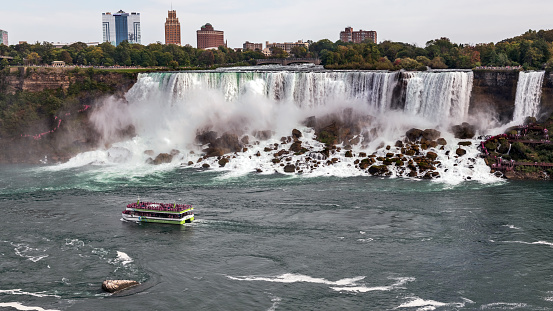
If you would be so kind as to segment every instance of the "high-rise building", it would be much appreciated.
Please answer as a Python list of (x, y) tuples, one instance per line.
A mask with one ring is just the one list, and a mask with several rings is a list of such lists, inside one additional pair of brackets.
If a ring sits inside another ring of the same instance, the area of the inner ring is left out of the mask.
[(175, 44), (180, 46), (181, 44), (180, 22), (176, 16), (176, 10), (170, 10), (172, 11), (168, 11), (168, 18), (166, 18), (165, 27), (165, 43), (168, 44)]
[(130, 43), (134, 43), (141, 44), (140, 13), (133, 12), (131, 13), (126, 13), (121, 10), (119, 12), (112, 14), (110, 12), (102, 13), (103, 42), (109, 42), (113, 45), (117, 46), (123, 41), (127, 41)]
[(209, 23), (207, 23), (199, 29), (201, 30), (197, 30), (197, 48), (200, 49), (216, 48), (222, 45), (226, 46), (224, 38), (224, 31), (214, 30), (213, 26)]
[(261, 50), (259, 51), (263, 50), (262, 43), (252, 43), (248, 41), (246, 41), (243, 45), (243, 50), (252, 50), (250, 51)]
[(373, 43), (377, 43), (377, 35), (376, 31), (363, 31), (365, 30), (354, 31), (352, 27), (346, 27), (345, 30), (340, 32), (340, 41), (347, 42), (360, 43), (368, 39), (369, 41)]
[(0, 29), (0, 44), (9, 45), (8, 42), (8, 32)]

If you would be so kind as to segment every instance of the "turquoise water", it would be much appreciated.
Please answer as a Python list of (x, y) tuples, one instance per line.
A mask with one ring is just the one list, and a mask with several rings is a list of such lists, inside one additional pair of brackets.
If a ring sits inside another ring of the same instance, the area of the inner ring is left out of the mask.
[[(0, 309), (69, 310), (172, 310), (179, 309), (204, 310), (548, 310), (553, 308), (553, 276), (552, 184), (547, 182), (503, 182), (485, 185), (475, 182), (465, 182), (455, 186), (433, 182), (368, 177), (328, 178), (251, 174), (231, 179), (219, 172), (174, 168), (129, 176), (118, 173), (116, 168), (88, 166), (63, 170), (29, 166), (2, 166), (0, 170), (0, 208), (3, 220), (0, 232)], [(138, 198), (153, 201), (174, 201), (195, 205), (197, 222), (186, 226), (125, 223), (119, 219), (124, 206)], [(104, 279), (136, 279), (143, 285), (117, 295), (107, 295), (99, 289)]]

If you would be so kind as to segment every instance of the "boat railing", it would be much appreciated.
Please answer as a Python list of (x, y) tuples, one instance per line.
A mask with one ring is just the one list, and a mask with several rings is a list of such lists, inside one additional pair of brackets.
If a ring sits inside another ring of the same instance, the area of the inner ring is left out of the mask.
[(191, 205), (181, 204), (175, 204), (177, 203), (171, 204), (160, 203), (148, 202), (139, 202), (135, 203), (131, 203), (127, 205), (127, 208), (144, 209), (160, 211), (174, 211), (179, 212), (190, 209), (193, 207)]

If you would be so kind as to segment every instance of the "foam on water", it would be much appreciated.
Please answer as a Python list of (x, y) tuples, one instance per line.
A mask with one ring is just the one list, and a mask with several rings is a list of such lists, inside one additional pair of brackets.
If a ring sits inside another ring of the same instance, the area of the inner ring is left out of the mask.
[(417, 297), (410, 297), (411, 300), (405, 303), (404, 303), (397, 307), (398, 309), (407, 308), (415, 308), (419, 311), (428, 311), (435, 310), (442, 307), (459, 308), (463, 308), (467, 302), (474, 303), (468, 299), (464, 299), (464, 301), (459, 303), (446, 303), (433, 300), (427, 300)]
[(24, 295), (36, 297), (41, 297), (39, 298), (46, 297), (53, 297), (60, 298), (60, 296), (55, 295), (51, 294), (47, 294), (44, 292), (32, 293), (34, 292), (26, 292), (21, 289), (13, 289), (9, 290), (0, 290), (0, 294), (20, 295)]
[(59, 311), (61, 310), (53, 309), (45, 309), (41, 307), (30, 306), (26, 306), (18, 302), (7, 302), (5, 303), (0, 303), (0, 307), (4, 307), (13, 308), (17, 310), (26, 311)]
[(125, 253), (120, 251), (117, 251), (117, 261), (121, 262), (122, 265), (126, 265), (134, 261), (133, 260), (133, 259)]

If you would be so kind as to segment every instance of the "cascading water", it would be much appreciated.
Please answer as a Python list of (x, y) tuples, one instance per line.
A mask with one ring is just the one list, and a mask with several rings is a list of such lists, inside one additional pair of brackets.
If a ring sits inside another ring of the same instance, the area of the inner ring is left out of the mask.
[(524, 72), (520, 71), (518, 80), (515, 103), (515, 108), (513, 116), (513, 123), (522, 123), (526, 117), (537, 117), (540, 109), (542, 86), (545, 73), (544, 71), (534, 72)]
[[(292, 163), (304, 174), (350, 176), (368, 174), (345, 152), (350, 149), (353, 154), (374, 153), (378, 156), (387, 157), (389, 147), (405, 137), (406, 129), (442, 127), (442, 135), (450, 143), (444, 148), (432, 147), (442, 165), (435, 168), (442, 176), (461, 181), (468, 176), (478, 176), (474, 171), (462, 171), (462, 167), (475, 167), (474, 159), (479, 152), (470, 146), (469, 154), (473, 161), (452, 158), (448, 155), (455, 152), (456, 140), (447, 130), (453, 122), (457, 124), (467, 118), (473, 76), (471, 71), (418, 72), (352, 71), (254, 71), (217, 71), (140, 74), (137, 82), (126, 95), (127, 103), (109, 101), (94, 111), (92, 119), (101, 133), (112, 133), (116, 130), (132, 124), (138, 136), (132, 141), (113, 145), (132, 151), (134, 164), (144, 163), (148, 156), (144, 154), (145, 150), (168, 153), (175, 149), (181, 152), (173, 161), (174, 165), (187, 164), (197, 167), (207, 164), (214, 169), (219, 169), (218, 157), (202, 158), (208, 145), (198, 145), (197, 134), (213, 131), (219, 136), (229, 132), (246, 142), (246, 151), (234, 153), (224, 170), (242, 174), (257, 170), (266, 173), (283, 172), (286, 163)], [(303, 124), (311, 116), (331, 126), (337, 116), (343, 123), (346, 140), (328, 155), (321, 154), (326, 145), (316, 140), (314, 129)], [(285, 163), (275, 161), (276, 156), (266, 150), (291, 150), (293, 141), (283, 139), (291, 134), (292, 129), (299, 129), (302, 134), (301, 147), (310, 151), (286, 155)], [(392, 103), (406, 84), (405, 104), (392, 107)], [(486, 179), (490, 171), (481, 161), (480, 180)], [(408, 176), (405, 170), (394, 166), (391, 170), (395, 176)], [(401, 155), (400, 147), (391, 150)], [(358, 131), (348, 136), (350, 130)], [(100, 161), (107, 161), (105, 154)], [(270, 133), (259, 136), (259, 132)]]
[(437, 121), (448, 124), (452, 119), (458, 122), (467, 119), (473, 80), (473, 75), (472, 71), (453, 71), (451, 72), (408, 72), (404, 73), (408, 81), (406, 94), (405, 111), (409, 114), (418, 115), (430, 120)]

